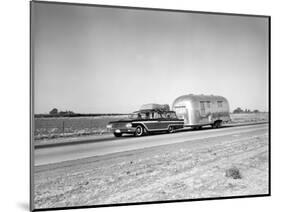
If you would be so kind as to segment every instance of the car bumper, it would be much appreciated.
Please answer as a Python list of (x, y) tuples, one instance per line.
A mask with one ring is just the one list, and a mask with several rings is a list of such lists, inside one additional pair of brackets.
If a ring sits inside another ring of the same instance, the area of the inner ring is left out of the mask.
[(120, 128), (122, 129), (116, 128), (112, 128), (107, 130), (110, 132), (115, 133), (126, 133), (130, 134), (133, 133), (131, 134), (135, 133), (136, 129), (137, 128)]

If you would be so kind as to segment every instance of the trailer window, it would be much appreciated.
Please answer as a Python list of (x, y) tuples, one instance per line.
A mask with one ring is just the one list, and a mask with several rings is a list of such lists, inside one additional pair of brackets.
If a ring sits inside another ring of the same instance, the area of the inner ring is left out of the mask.
[(202, 115), (206, 114), (205, 113), (205, 106), (204, 101), (200, 101), (200, 110)]
[(222, 103), (224, 102), (220, 101), (217, 101), (218, 107), (222, 107)]
[(178, 114), (185, 114), (186, 110), (186, 107), (184, 106), (175, 106), (175, 110), (177, 113)]
[(210, 108), (210, 101), (207, 101), (206, 104), (207, 104), (207, 108)]

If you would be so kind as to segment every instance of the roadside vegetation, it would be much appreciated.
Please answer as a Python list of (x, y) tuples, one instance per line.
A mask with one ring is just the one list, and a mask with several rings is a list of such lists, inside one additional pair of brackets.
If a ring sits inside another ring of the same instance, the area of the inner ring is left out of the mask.
[[(119, 115), (109, 114), (105, 115), (103, 114), (98, 116), (74, 117), (45, 117), (35, 118), (35, 130), (34, 132), (35, 140), (52, 139), (67, 137), (72, 137), (92, 135), (104, 135), (109, 133), (106, 129), (107, 123), (111, 121), (116, 121), (123, 118), (127, 118), (127, 115)], [(268, 113), (234, 113), (230, 114), (231, 116), (231, 123), (245, 123), (264, 122), (268, 122)]]
[(204, 198), (264, 194), (268, 194), (268, 128), (258, 130), (213, 138), (206, 138), (192, 141), (166, 145), (118, 153), (66, 162), (35, 167), (34, 177), (35, 181), (35, 208), (63, 207), (72, 206), (140, 202)]
[(73, 137), (91, 135), (100, 135), (107, 134), (106, 127), (107, 123), (111, 121), (115, 121), (128, 116), (128, 114), (110, 113), (103, 114), (87, 113), (82, 114), (67, 110), (65, 111), (61, 111), (54, 107), (49, 113), (43, 114), (35, 114), (34, 118), (35, 122), (35, 126), (34, 135), (35, 140), (50, 139), (54, 139), (64, 137)]

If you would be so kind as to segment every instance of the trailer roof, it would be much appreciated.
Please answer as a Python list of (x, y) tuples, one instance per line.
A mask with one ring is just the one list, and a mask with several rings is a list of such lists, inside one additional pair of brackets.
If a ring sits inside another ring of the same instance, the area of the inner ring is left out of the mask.
[(186, 100), (201, 101), (206, 101), (217, 100), (226, 101), (227, 103), (227, 99), (226, 98), (222, 96), (212, 95), (206, 95), (200, 94), (202, 95), (187, 94), (189, 95), (183, 95), (177, 98), (176, 99), (174, 102), (182, 100)]

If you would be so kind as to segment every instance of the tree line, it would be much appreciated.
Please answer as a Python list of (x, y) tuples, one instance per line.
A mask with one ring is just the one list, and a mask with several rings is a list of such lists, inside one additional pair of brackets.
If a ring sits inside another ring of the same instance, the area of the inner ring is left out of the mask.
[(60, 111), (56, 108), (54, 108), (47, 114), (35, 114), (35, 118), (40, 118), (63, 117), (84, 117), (93, 116), (91, 117), (98, 116), (112, 116), (121, 115), (125, 115), (127, 114), (115, 113), (74, 113), (76, 112), (65, 110), (67, 111)]
[[(47, 114), (35, 114), (35, 117), (38, 118), (58, 117), (73, 117), (98, 116), (112, 116), (121, 115), (125, 115), (127, 114), (117, 113), (80, 113), (74, 113), (76, 112), (65, 110), (67, 111), (60, 111), (56, 108), (54, 108)], [(256, 109), (251, 111), (250, 109), (246, 109), (244, 110), (239, 107), (234, 110), (233, 111), (234, 114), (245, 113), (259, 113), (260, 111)]]
[(244, 110), (239, 107), (237, 108), (234, 110), (233, 109), (233, 113), (237, 113), (235, 114), (240, 113), (259, 113), (260, 111), (256, 109), (252, 111), (250, 109), (246, 109)]

